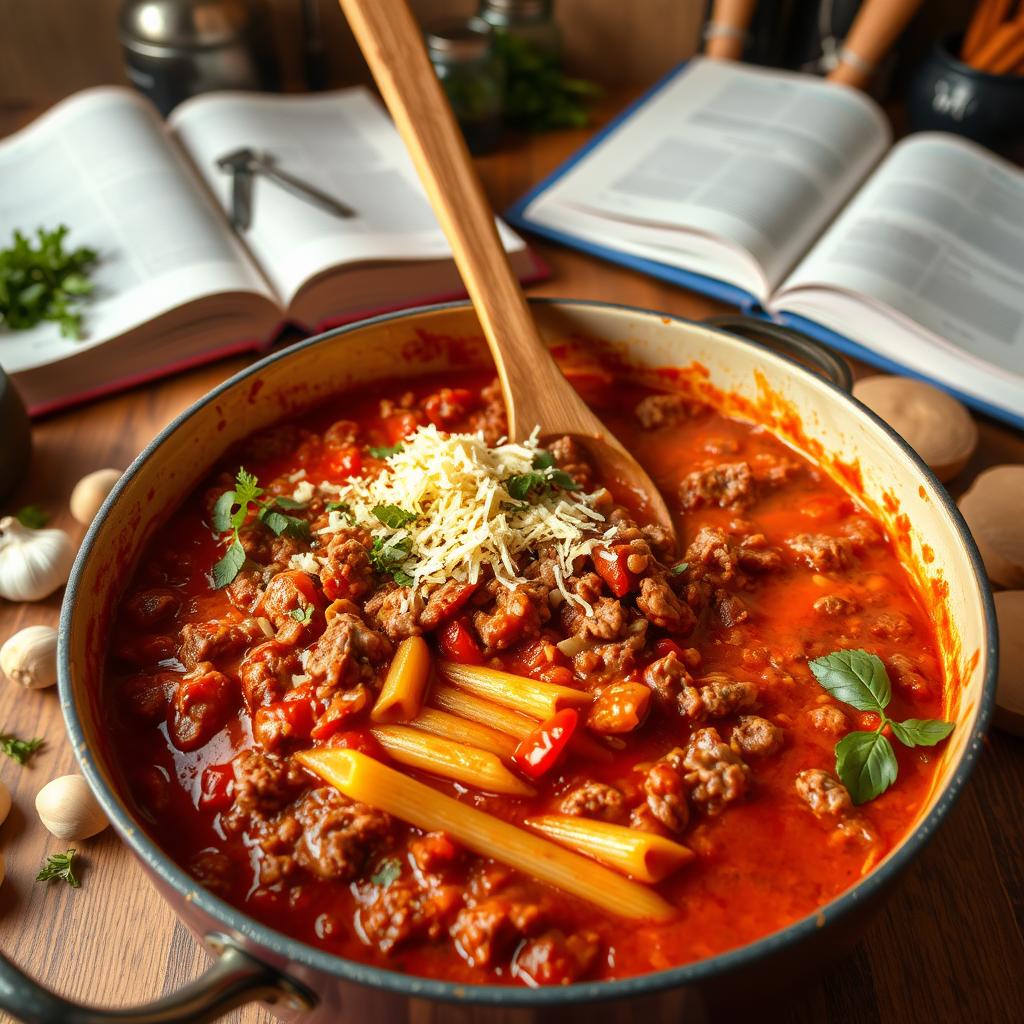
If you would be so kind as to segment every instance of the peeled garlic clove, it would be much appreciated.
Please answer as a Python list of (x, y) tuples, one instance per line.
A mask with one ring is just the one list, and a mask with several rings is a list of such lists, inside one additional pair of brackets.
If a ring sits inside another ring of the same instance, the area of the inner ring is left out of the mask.
[(36, 601), (47, 597), (67, 581), (74, 558), (74, 548), (68, 535), (60, 529), (32, 529), (24, 526), (14, 517), (5, 517), (0, 520), (0, 597), (13, 601)]
[(109, 493), (122, 475), (122, 471), (112, 468), (106, 468), (89, 473), (75, 485), (70, 498), (70, 511), (75, 520), (84, 525), (90, 524)]
[(35, 806), (43, 825), (55, 836), (63, 840), (78, 841), (93, 836), (106, 828), (108, 823), (104, 814), (82, 775), (72, 774), (55, 779), (42, 788), (36, 796)]
[(0, 671), (17, 684), (29, 689), (40, 689), (54, 685), (57, 680), (57, 631), (50, 626), (34, 625), (23, 629), (9, 638), (0, 648)]
[[(12, 804), (12, 799), (9, 791), (6, 785), (0, 780), (0, 825), (5, 821), (10, 811)], [(2, 873), (0, 874), (0, 881), (2, 881)]]
[(1024, 465), (1011, 464), (990, 467), (977, 476), (971, 487), (959, 500), (959, 506), (981, 553), (989, 578), (1005, 587), (1018, 589), (1024, 586)]

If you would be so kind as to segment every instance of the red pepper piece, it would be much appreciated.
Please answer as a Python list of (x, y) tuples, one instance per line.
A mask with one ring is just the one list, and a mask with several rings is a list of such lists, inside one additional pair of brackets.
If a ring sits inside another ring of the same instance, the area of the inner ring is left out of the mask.
[(464, 618), (452, 620), (445, 624), (438, 634), (438, 645), (443, 656), (447, 659), (464, 664), (478, 665), (483, 664), (483, 654), (472, 633), (468, 623)]
[(198, 803), (200, 808), (207, 810), (222, 811), (231, 805), (234, 781), (233, 767), (230, 763), (209, 765), (204, 771), (201, 780), (201, 789)]
[(682, 661), (684, 653), (683, 649), (675, 642), (668, 638), (660, 638), (653, 644), (653, 651), (656, 657), (660, 659), (671, 653)]
[(579, 717), (575, 709), (566, 708), (559, 711), (532, 731), (520, 741), (512, 755), (512, 761), (523, 774), (532, 780), (538, 779), (552, 768), (561, 757), (577, 728)]
[[(607, 585), (615, 597), (622, 598), (637, 586), (637, 576), (626, 567), (626, 560), (630, 553), (630, 548), (626, 545), (621, 545), (610, 550), (603, 548), (595, 548), (593, 556), (593, 563), (596, 572)], [(614, 557), (608, 558), (609, 553)]]

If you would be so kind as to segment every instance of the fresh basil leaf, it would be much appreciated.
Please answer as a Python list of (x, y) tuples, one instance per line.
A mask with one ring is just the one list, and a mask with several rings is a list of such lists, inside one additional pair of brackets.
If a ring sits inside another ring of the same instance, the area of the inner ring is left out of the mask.
[(21, 524), (26, 527), (32, 529), (40, 529), (44, 527), (49, 520), (49, 516), (38, 505), (29, 505), (23, 507), (17, 512), (16, 517)]
[(371, 510), (373, 515), (383, 524), (393, 529), (400, 529), (417, 518), (416, 514), (403, 509), (396, 505), (390, 504), (388, 505), (377, 505)]
[(901, 722), (889, 721), (890, 725), (896, 738), (907, 747), (924, 746), (932, 746), (944, 739), (951, 733), (954, 727), (954, 723), (935, 720), (907, 719)]
[(543, 490), (546, 485), (546, 478), (540, 473), (530, 473), (513, 475), (505, 481), (505, 487), (511, 497), (518, 501), (525, 501), (532, 490)]
[(553, 454), (546, 450), (540, 449), (536, 451), (532, 460), (532, 468), (539, 470), (547, 469), (553, 467), (555, 463), (555, 459)]
[(329, 511), (338, 511), (347, 514), (351, 514), (351, 507), (347, 502), (339, 501), (333, 501), (327, 503), (325, 507)]
[(688, 562), (681, 562), (671, 567), (670, 572), (674, 575), (679, 575), (683, 573), (688, 569)]
[(212, 568), (212, 578), (214, 587), (218, 589), (227, 585), (233, 581), (244, 564), (246, 557), (245, 549), (236, 538), (228, 548), (224, 556)]
[(371, 877), (371, 882), (376, 885), (380, 886), (387, 887), (394, 883), (401, 876), (401, 862), (396, 858), (387, 858), (378, 863), (376, 871)]
[(889, 704), (891, 697), (891, 685), (884, 665), (878, 657), (863, 650), (854, 649), (834, 652), (809, 662), (809, 667), (820, 685), (836, 699), (859, 710), (881, 712)]
[(270, 508), (261, 510), (261, 517), (263, 524), (277, 536), (285, 534), (297, 537), (307, 536), (309, 529), (309, 524), (303, 519), (285, 514)]
[(566, 491), (580, 491), (580, 486), (573, 477), (563, 470), (557, 469), (551, 472), (546, 479), (547, 484), (553, 484)]
[(891, 745), (886, 737), (879, 732), (858, 732), (850, 733), (836, 744), (836, 772), (849, 792), (854, 803), (859, 805), (877, 797), (892, 785), (897, 776), (898, 764)]
[(285, 496), (279, 496), (274, 498), (270, 505), (285, 511), (289, 511), (299, 509), (305, 509), (309, 502), (301, 502)]
[(218, 533), (226, 532), (232, 528), (232, 512), (237, 502), (235, 491), (231, 490), (223, 493), (217, 500), (214, 506), (211, 518), (213, 529)]
[(369, 452), (372, 457), (379, 459), (386, 459), (392, 456), (400, 453), (404, 450), (402, 444), (389, 447), (387, 446), (369, 446)]
[(392, 574), (393, 580), (401, 586), (411, 586), (414, 581), (414, 577), (410, 574), (401, 569), (397, 569)]

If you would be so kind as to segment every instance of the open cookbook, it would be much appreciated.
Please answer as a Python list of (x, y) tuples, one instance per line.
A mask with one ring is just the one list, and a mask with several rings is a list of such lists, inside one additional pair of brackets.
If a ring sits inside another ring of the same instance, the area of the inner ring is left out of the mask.
[(676, 70), (510, 210), (512, 224), (790, 324), (836, 347), (888, 369), (928, 378), (980, 409), (1024, 427), (1024, 172), (985, 150), (950, 134), (916, 134), (892, 146), (887, 122), (878, 106), (863, 94), (804, 75), (697, 58)]
[[(0, 145), (0, 244), (8, 245), (14, 228), (33, 236), (37, 227), (69, 226), (68, 246), (97, 249), (93, 295), (82, 305), (84, 333), (80, 341), (62, 337), (56, 323), (44, 323), (25, 331), (0, 331), (0, 365), (13, 377), (30, 410), (37, 413), (233, 352), (269, 345), (285, 323), (318, 330), (377, 312), (464, 293), (448, 246), (394, 126), (375, 98), (362, 87), (309, 97), (222, 93), (191, 99), (176, 110), (166, 126), (147, 103), (126, 88), (104, 87), (76, 94)], [(242, 146), (272, 155), (278, 168), (349, 206), (355, 215), (341, 219), (257, 173), (251, 180), (252, 224), (237, 233), (231, 226), (233, 180), (217, 161)], [(518, 235), (499, 225), (516, 272), (526, 280), (544, 273)]]

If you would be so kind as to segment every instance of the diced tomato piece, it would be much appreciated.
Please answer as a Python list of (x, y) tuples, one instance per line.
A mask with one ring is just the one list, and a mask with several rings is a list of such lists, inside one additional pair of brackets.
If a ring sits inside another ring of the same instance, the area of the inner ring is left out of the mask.
[(627, 545), (620, 545), (610, 550), (601, 547), (594, 549), (593, 562), (596, 572), (608, 586), (615, 597), (622, 598), (637, 586), (637, 577), (627, 568), (626, 563), (630, 550)]
[(182, 678), (173, 701), (168, 708), (168, 731), (174, 745), (181, 751), (189, 752), (204, 746), (226, 723), (231, 712), (237, 687), (228, 677), (218, 671), (212, 670)]
[(339, 478), (346, 478), (361, 475), (363, 468), (363, 462), (361, 450), (355, 446), (350, 446), (332, 452), (326, 462), (328, 476)]
[(478, 404), (477, 398), (472, 391), (461, 388), (442, 388), (440, 391), (428, 397), (423, 404), (424, 411), (431, 423), (441, 428), (447, 428), (462, 419)]
[(393, 446), (398, 444), (411, 434), (416, 431), (423, 421), (423, 417), (417, 413), (408, 411), (391, 415), (384, 419), (383, 424), (389, 445)]
[(364, 710), (369, 702), (369, 691), (361, 685), (349, 690), (335, 694), (324, 712), (320, 716), (309, 735), (316, 740), (324, 740), (341, 730), (350, 720)]
[(553, 768), (567, 747), (578, 725), (579, 717), (575, 709), (567, 708), (559, 711), (528, 734), (522, 739), (513, 752), (512, 759), (517, 768), (530, 779), (536, 780)]
[(541, 639), (522, 646), (515, 655), (515, 659), (524, 673), (534, 678), (545, 678), (544, 673), (554, 666), (565, 666), (569, 665), (569, 659), (559, 651), (556, 645), (547, 640)]
[(306, 700), (284, 700), (257, 709), (252, 721), (254, 739), (267, 751), (274, 751), (286, 740), (309, 740), (314, 722), (314, 714), (310, 702)]
[(678, 658), (682, 660), (684, 656), (683, 649), (675, 642), (668, 638), (660, 638), (653, 644), (653, 651), (657, 659), (663, 658), (669, 654), (675, 654)]
[(328, 742), (328, 746), (355, 750), (376, 757), (380, 756), (380, 750), (379, 746), (368, 731), (358, 729), (334, 733)]
[(222, 811), (231, 805), (234, 785), (234, 773), (231, 763), (208, 765), (201, 778), (201, 789), (198, 802), (200, 808), (208, 810)]
[(559, 685), (572, 687), (576, 677), (571, 669), (563, 665), (553, 663), (535, 670), (530, 673), (533, 678)]
[(443, 656), (447, 659), (464, 664), (479, 665), (483, 663), (483, 654), (465, 618), (450, 620), (438, 633), (438, 646)]

